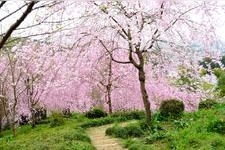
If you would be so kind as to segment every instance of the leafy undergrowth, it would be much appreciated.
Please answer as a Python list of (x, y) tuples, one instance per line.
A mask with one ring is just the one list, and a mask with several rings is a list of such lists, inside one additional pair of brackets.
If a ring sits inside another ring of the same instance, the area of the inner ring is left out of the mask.
[(51, 117), (46, 120), (44, 120), (34, 128), (29, 125), (20, 126), (17, 130), (17, 136), (13, 138), (11, 130), (4, 131), (0, 137), (0, 150), (93, 150), (95, 149), (85, 131), (85, 128), (96, 126), (99, 126), (116, 122), (120, 122), (135, 119), (140, 119), (144, 117), (144, 111), (132, 111), (130, 112), (120, 112), (116, 113), (111, 116), (104, 117), (95, 119), (88, 119), (84, 114), (80, 114), (74, 113), (70, 118), (66, 118), (61, 115), (57, 113), (53, 113)]
[(138, 120), (143, 119), (145, 115), (143, 111), (135, 110), (133, 111), (128, 112), (120, 111), (122, 112), (117, 112), (113, 114), (110, 116), (94, 119), (90, 119), (81, 124), (81, 127), (85, 128), (94, 127), (100, 126), (108, 124), (122, 122), (132, 120)]
[(86, 134), (83, 128), (79, 127), (76, 119), (66, 119), (64, 123), (55, 127), (52, 127), (52, 125), (48, 123), (49, 124), (45, 124), (37, 125), (37, 127), (33, 129), (32, 130), (31, 126), (26, 125), (19, 128), (18, 128), (17, 132), (17, 136), (14, 138), (11, 133), (12, 132), (8, 131), (3, 132), (3, 136), (0, 139), (0, 149), (3, 150), (58, 150), (92, 150), (96, 149), (91, 145), (90, 139)]
[(161, 118), (157, 112), (153, 117), (153, 125), (151, 126), (146, 125), (143, 120), (136, 123), (129, 124), (124, 127), (118, 125), (118, 124), (106, 130), (106, 134), (115, 137), (120, 138), (124, 146), (130, 150), (152, 150), (187, 150), (185, 149), (194, 150), (224, 150), (225, 146), (225, 104), (220, 104), (211, 109), (203, 109), (193, 113), (187, 113), (182, 116), (179, 120), (166, 120)]
[[(159, 115), (161, 113), (155, 113), (153, 117), (153, 125), (151, 126), (144, 123), (144, 114), (142, 111), (120, 112), (114, 114), (110, 116), (94, 119), (89, 119), (84, 116), (86, 115), (78, 114), (74, 114), (69, 118), (61, 118), (61, 116), (55, 115), (37, 126), (36, 128), (32, 129), (30, 125), (25, 125), (18, 128), (16, 138), (13, 137), (10, 130), (5, 130), (0, 138), (0, 150), (10, 150), (14, 149), (19, 150), (93, 150), (95, 149), (85, 131), (86, 128), (91, 127), (99, 126), (112, 123), (116, 123), (116, 125), (106, 131), (106, 134), (119, 138), (124, 146), (130, 150), (168, 150), (172, 149), (181, 150), (192, 149), (223, 150), (225, 146), (225, 104), (221, 104), (209, 109), (202, 109), (197, 112), (184, 114), (179, 120), (167, 120)], [(140, 121), (129, 123), (124, 126), (120, 126), (117, 122), (124, 122), (135, 119)]]

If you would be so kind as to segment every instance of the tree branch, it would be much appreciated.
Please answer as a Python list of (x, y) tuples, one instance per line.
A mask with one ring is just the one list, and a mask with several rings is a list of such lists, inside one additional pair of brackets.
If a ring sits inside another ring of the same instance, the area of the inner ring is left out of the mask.
[(133, 58), (132, 51), (133, 53), (133, 49), (131, 41), (132, 41), (132, 38), (130, 29), (128, 29), (128, 40), (129, 54), (129, 59), (132, 64), (137, 68), (141, 67), (137, 64), (137, 63)]
[(129, 64), (132, 62), (128, 61), (119, 61), (114, 59), (112, 53), (111, 52), (106, 46), (103, 42), (102, 40), (98, 39), (100, 43), (109, 54), (112, 60), (113, 61), (117, 63), (125, 64)]
[(7, 1), (2, 1), (0, 4), (0, 10), (1, 8)]
[[(153, 46), (155, 42), (154, 37), (155, 39), (156, 34), (157, 36), (158, 37), (161, 35), (159, 34), (157, 35), (157, 34), (159, 30), (157, 29), (156, 29), (152, 36), (151, 40), (151, 44), (150, 45), (147, 49), (151, 49)], [(163, 1), (160, 7), (160, 18), (161, 20), (164, 12), (163, 10), (164, 8), (164, 3)], [(143, 52), (145, 52), (145, 49), (143, 49)]]
[(3, 37), (1, 41), (0, 42), (0, 50), (1, 50), (8, 39), (11, 35), (14, 30), (20, 25), (31, 12), (33, 7), (37, 2), (33, 1), (31, 2), (30, 2), (25, 11), (17, 21), (11, 26)]
[[(124, 34), (126, 35), (121, 37), (125, 38), (123, 37), (128, 36), (128, 34), (122, 26), (120, 23), (119, 25), (119, 23), (113, 16), (109, 15), (110, 18), (118, 25), (122, 32), (123, 33), (119, 32), (119, 34), (125, 33)], [(108, 15), (108, 12), (100, 8), (100, 10), (104, 13)], [(98, 6), (99, 8), (100, 6), (98, 4), (94, 3), (94, 5)]]
[(19, 11), (24, 7), (28, 5), (26, 4), (24, 4), (24, 5), (20, 7), (14, 11), (0, 19), (0, 22), (14, 14)]
[[(199, 5), (197, 6), (196, 6), (187, 10), (179, 15), (175, 20), (171, 21), (170, 25), (165, 29), (164, 30), (163, 32), (166, 32), (167, 31), (176, 24), (177, 20), (178, 22), (180, 18), (189, 12), (201, 6)], [(158, 33), (160, 34), (156, 35), (158, 32), (158, 28), (153, 35), (152, 37), (152, 41), (150, 45), (147, 49), (151, 49), (153, 46), (153, 45), (158, 37), (162, 34)], [(143, 50), (143, 52), (146, 52), (148, 50)]]

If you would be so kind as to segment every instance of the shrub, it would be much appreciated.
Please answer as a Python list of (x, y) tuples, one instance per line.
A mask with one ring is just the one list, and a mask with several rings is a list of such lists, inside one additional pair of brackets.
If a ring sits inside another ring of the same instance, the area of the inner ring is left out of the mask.
[(109, 135), (114, 136), (120, 138), (126, 139), (130, 137), (139, 137), (144, 134), (143, 133), (143, 132), (138, 124), (130, 124), (124, 127), (116, 126), (108, 128), (105, 133), (107, 134), (105, 135)]
[(102, 110), (97, 108), (94, 108), (92, 109), (85, 114), (86, 117), (90, 119), (99, 118), (108, 116), (107, 115), (107, 113)]
[(52, 115), (50, 121), (50, 127), (54, 127), (64, 125), (65, 123), (65, 121), (61, 113), (56, 112), (52, 112)]
[(129, 124), (129, 125), (124, 127), (124, 128), (127, 133), (128, 137), (140, 137), (143, 133), (143, 132), (138, 124)]
[(212, 122), (208, 125), (207, 130), (209, 132), (214, 132), (224, 135), (225, 133), (225, 121), (221, 120), (217, 120), (213, 122)]
[(202, 109), (209, 109), (216, 105), (217, 104), (219, 103), (214, 100), (208, 99), (204, 101), (202, 101), (199, 103), (199, 107), (197, 108)]
[(180, 117), (181, 117), (181, 114), (182, 116), (184, 110), (184, 106), (183, 102), (177, 100), (171, 99), (173, 100), (170, 100), (162, 102), (161, 106), (160, 107), (160, 114), (163, 118), (176, 119)]
[(145, 115), (144, 111), (138, 110), (134, 110), (130, 111), (120, 111), (112, 114), (111, 117), (116, 118), (124, 118), (124, 120), (128, 120), (135, 119), (139, 120), (145, 117)]
[(114, 122), (115, 120), (113, 118), (109, 117), (104, 117), (106, 118), (101, 118), (89, 120), (82, 124), (81, 123), (81, 127), (86, 128), (99, 126), (109, 124)]

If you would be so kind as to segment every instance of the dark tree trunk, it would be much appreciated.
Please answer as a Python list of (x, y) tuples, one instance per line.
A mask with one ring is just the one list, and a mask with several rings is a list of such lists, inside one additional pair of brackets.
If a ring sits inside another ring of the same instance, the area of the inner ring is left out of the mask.
[(146, 120), (147, 124), (151, 124), (151, 112), (150, 103), (148, 97), (148, 96), (145, 85), (145, 79), (146, 81), (145, 77), (145, 73), (143, 68), (139, 68), (141, 69), (138, 69), (139, 76), (140, 88), (142, 96), (142, 99), (144, 104), (146, 116)]
[(11, 127), (13, 134), (14, 137), (16, 137), (16, 127), (15, 116), (15, 112), (13, 112), (12, 120)]
[(111, 97), (111, 88), (109, 88), (110, 90), (108, 90), (107, 95), (107, 97), (108, 101), (107, 101), (109, 109), (109, 114), (112, 114), (112, 108)]
[(31, 109), (31, 124), (32, 128), (35, 128), (36, 124), (36, 120), (35, 111), (34, 109)]
[(107, 100), (108, 98), (107, 102), (109, 109), (109, 114), (112, 114), (112, 105), (111, 96), (112, 82), (111, 84), (112, 80), (111, 82), (112, 76), (112, 60), (110, 57), (109, 64), (109, 69), (108, 80), (108, 84), (106, 88), (107, 88)]
[(3, 104), (2, 102), (3, 106), (4, 115), (2, 115), (6, 117), (6, 124), (5, 126), (8, 130), (10, 127), (10, 121), (9, 116), (9, 112), (8, 108), (9, 110), (8, 106), (9, 107), (7, 103), (7, 98), (4, 102), (3, 100)]

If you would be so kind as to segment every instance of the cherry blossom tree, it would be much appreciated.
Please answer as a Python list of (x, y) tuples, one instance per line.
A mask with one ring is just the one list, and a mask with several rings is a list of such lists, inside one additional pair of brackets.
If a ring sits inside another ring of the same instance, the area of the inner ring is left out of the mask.
[[(88, 26), (90, 23), (95, 24), (95, 27), (91, 26), (89, 30), (92, 36), (94, 36), (110, 55), (114, 62), (125, 64), (130, 64), (137, 69), (138, 77), (140, 85), (140, 90), (146, 114), (146, 119), (147, 123), (151, 122), (151, 100), (149, 100), (149, 95), (147, 91), (146, 84), (147, 79), (146, 78), (146, 61), (150, 60), (154, 53), (162, 54), (164, 56), (163, 60), (171, 64), (168, 68), (169, 69), (173, 68), (174, 72), (179, 64), (173, 65), (171, 62), (182, 62), (182, 53), (186, 55), (185, 61), (196, 55), (195, 49), (191, 46), (194, 38), (199, 40), (199, 43), (203, 45), (206, 50), (210, 50), (210, 43), (214, 42), (216, 38), (214, 35), (213, 25), (206, 17), (213, 16), (211, 13), (216, 7), (216, 3), (204, 2), (199, 2), (195, 3), (187, 2), (159, 2), (161, 3), (152, 2), (151, 5), (144, 2), (118, 2), (105, 2), (93, 3), (97, 7), (90, 9), (89, 18), (85, 17)], [(201, 20), (195, 20), (192, 15), (197, 12), (203, 16)], [(117, 47), (109, 47), (109, 44), (116, 39)], [(120, 60), (116, 58), (121, 55), (127, 56), (127, 58)], [(95, 15), (91, 15), (93, 11)], [(208, 38), (201, 38), (206, 37)]]
[[(199, 100), (207, 96), (201, 86), (201, 80), (198, 61), (202, 59), (201, 55), (206, 55), (215, 50), (213, 44), (218, 41), (215, 31), (215, 26), (217, 22), (216, 14), (221, 8), (217, 9), (217, 2), (194, 2), (158, 1), (147, 2), (128, 2), (124, 1), (102, 2), (90, 2), (80, 3), (80, 9), (76, 9), (78, 3), (69, 1), (59, 2), (32, 2), (22, 3), (18, 10), (25, 10), (21, 17), (7, 30), (2, 33), (0, 41), (0, 60), (0, 95), (6, 103), (5, 108), (11, 112), (12, 123), (15, 127), (16, 115), (27, 112), (31, 115), (33, 127), (35, 120), (34, 114), (36, 105), (42, 105), (51, 110), (69, 109), (84, 112), (97, 105), (108, 109), (109, 113), (122, 109), (145, 109), (147, 123), (151, 123), (151, 113), (158, 108), (162, 101), (174, 98), (183, 101), (187, 111), (195, 110)], [(44, 12), (36, 16), (32, 24), (27, 24), (23, 21), (35, 11), (43, 8)], [(20, 38), (27, 37), (12, 46), (8, 44), (16, 39), (12, 37), (12, 32), (18, 34)], [(0, 10), (7, 6), (7, 2), (0, 2)], [(27, 35), (19, 34), (20, 31), (26, 31)]]

